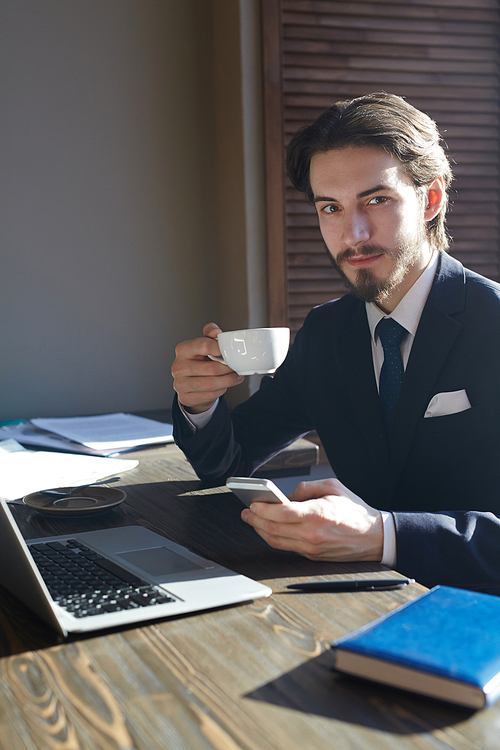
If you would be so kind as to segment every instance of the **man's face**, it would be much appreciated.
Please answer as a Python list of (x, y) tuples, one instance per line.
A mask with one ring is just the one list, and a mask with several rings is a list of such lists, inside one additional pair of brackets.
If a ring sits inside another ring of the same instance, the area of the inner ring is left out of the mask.
[(343, 277), (347, 286), (362, 299), (375, 302), (386, 311), (392, 311), (425, 268), (432, 254), (427, 238), (424, 217), (424, 193), (418, 193), (402, 164), (397, 158), (376, 147), (347, 147), (339, 151), (335, 150), (317, 154), (311, 159), (310, 178), (320, 229), (333, 263)]

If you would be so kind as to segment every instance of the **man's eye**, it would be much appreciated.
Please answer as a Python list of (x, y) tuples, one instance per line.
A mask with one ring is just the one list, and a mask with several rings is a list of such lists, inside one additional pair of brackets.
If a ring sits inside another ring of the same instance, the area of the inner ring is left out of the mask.
[(335, 204), (331, 204), (326, 206), (322, 209), (323, 212), (328, 213), (334, 213), (338, 211), (339, 210), (338, 206), (334, 205)]
[(374, 196), (368, 203), (378, 205), (384, 203), (389, 199), (387, 197), (383, 196)]

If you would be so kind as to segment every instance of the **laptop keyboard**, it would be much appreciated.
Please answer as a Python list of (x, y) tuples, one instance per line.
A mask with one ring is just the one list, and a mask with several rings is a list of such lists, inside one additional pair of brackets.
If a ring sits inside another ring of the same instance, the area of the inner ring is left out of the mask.
[(30, 552), (55, 602), (76, 617), (84, 617), (177, 601), (175, 599), (94, 551), (75, 539), (70, 539), (62, 542), (37, 543), (29, 545)]

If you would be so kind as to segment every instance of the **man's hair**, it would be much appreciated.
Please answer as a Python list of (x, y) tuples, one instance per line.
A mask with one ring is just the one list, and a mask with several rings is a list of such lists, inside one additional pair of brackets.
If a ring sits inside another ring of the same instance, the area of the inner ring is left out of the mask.
[(315, 122), (298, 130), (290, 142), (287, 151), (287, 172), (295, 188), (305, 193), (309, 202), (313, 203), (314, 197), (310, 183), (310, 165), (313, 155), (352, 146), (368, 146), (379, 147), (400, 160), (417, 189), (429, 184), (437, 177), (442, 176), (446, 192), (444, 203), (438, 215), (426, 224), (430, 243), (438, 250), (446, 250), (450, 245), (445, 226), (449, 187), (453, 178), (449, 161), (440, 143), (441, 139), (436, 123), (427, 115), (409, 104), (401, 97), (380, 92), (345, 101), (337, 102), (319, 116)]

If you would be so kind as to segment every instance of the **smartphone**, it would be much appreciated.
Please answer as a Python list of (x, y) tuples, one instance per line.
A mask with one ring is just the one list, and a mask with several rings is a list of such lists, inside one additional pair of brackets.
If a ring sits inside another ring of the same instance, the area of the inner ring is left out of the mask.
[(271, 481), (267, 479), (259, 478), (231, 477), (226, 480), (226, 485), (248, 508), (253, 501), (273, 503), (289, 503), (288, 499), (280, 489)]

